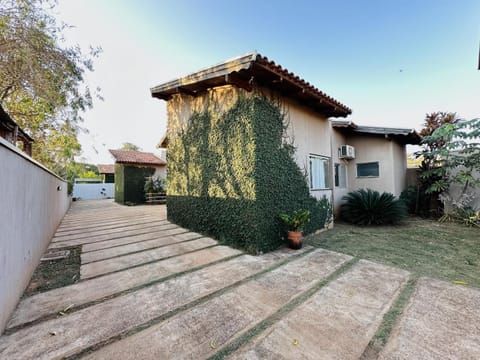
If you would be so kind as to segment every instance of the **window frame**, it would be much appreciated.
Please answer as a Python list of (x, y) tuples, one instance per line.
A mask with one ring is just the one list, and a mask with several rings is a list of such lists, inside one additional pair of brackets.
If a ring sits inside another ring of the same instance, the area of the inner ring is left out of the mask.
[[(379, 161), (371, 161), (369, 162), (357, 163), (356, 166), (356, 177), (359, 178), (379, 178), (380, 176), (380, 166)], [(378, 175), (359, 175), (358, 167), (361, 165), (366, 165), (369, 164), (375, 164), (377, 165), (377, 169)]]
[[(332, 184), (331, 173), (331, 158), (327, 156), (320, 155), (314, 154), (309, 154), (308, 161), (309, 159), (309, 187), (311, 191), (315, 191), (330, 190), (332, 189), (331, 182)], [(318, 159), (322, 161), (326, 161), (326, 166), (324, 165), (325, 172), (324, 177), (325, 175), (325, 187), (323, 188), (314, 188), (313, 186), (313, 182), (312, 161), (314, 159)]]
[[(341, 163), (335, 163), (334, 166), (334, 186), (340, 189), (346, 189), (348, 188), (347, 179), (347, 167), (345, 164)], [(341, 180), (341, 176), (340, 176), (342, 172), (341, 173), (340, 169), (342, 166), (344, 170), (343, 172), (344, 178), (343, 184), (340, 180)]]

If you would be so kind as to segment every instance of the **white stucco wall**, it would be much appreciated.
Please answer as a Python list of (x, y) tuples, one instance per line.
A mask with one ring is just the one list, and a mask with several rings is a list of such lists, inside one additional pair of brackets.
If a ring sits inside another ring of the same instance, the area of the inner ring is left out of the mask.
[[(330, 124), (326, 117), (293, 100), (287, 99), (283, 99), (282, 104), (283, 108), (286, 113), (286, 119), (288, 124), (287, 131), (287, 136), (293, 143), (296, 148), (295, 158), (298, 165), (302, 169), (308, 174), (309, 172), (309, 155), (318, 155), (330, 158), (330, 179), (332, 175), (331, 147), (332, 145)], [(319, 199), (325, 196), (332, 202), (332, 193), (333, 181), (330, 180), (329, 189), (321, 190), (311, 190), (312, 195)]]
[(156, 166), (155, 169), (155, 171), (153, 175), (154, 177), (165, 178), (166, 178), (166, 166)]
[[(324, 156), (330, 158), (332, 145), (331, 136), (332, 130), (329, 122), (326, 117), (308, 107), (290, 99), (281, 97), (267, 89), (256, 89), (263, 95), (269, 97), (281, 106), (286, 115), (287, 126), (287, 141), (293, 142), (296, 149), (295, 159), (300, 168), (306, 171), (307, 175), (309, 170), (309, 154)], [(202, 95), (197, 97), (180, 94), (176, 94), (167, 102), (167, 114), (168, 118), (167, 133), (169, 137), (188, 126), (188, 120), (194, 111), (202, 111), (206, 108), (216, 111), (224, 111), (231, 107), (237, 100), (239, 95), (246, 96), (252, 96), (254, 92), (249, 92), (231, 85), (211, 89)], [(333, 179), (328, 190), (311, 190), (312, 195), (319, 199), (325, 196), (332, 202), (332, 193)], [(330, 175), (333, 176), (333, 162)]]
[(56, 176), (8, 143), (0, 137), (0, 333), (2, 333), (8, 320), (48, 245), (52, 237), (70, 204), (70, 200), (67, 194), (67, 183)]
[[(333, 167), (335, 163), (346, 165), (346, 187), (344, 188), (336, 187), (334, 184), (333, 191), (333, 201), (334, 215), (339, 217), (340, 211), (340, 207), (342, 202), (342, 197), (346, 195), (351, 189), (351, 180), (349, 180), (350, 173), (355, 170), (350, 166), (351, 160), (340, 159), (338, 149), (343, 145), (350, 145), (347, 141), (346, 137), (340, 132), (332, 129), (332, 159)], [(334, 181), (334, 171), (332, 177)]]
[[(365, 134), (344, 134), (341, 129), (334, 129), (333, 142), (333, 147), (332, 152), (335, 160), (338, 156), (338, 148), (342, 145), (350, 145), (355, 147), (355, 159), (343, 161), (347, 163), (347, 182), (348, 192), (363, 188), (368, 188), (382, 192), (389, 192), (398, 197), (406, 187), (406, 172), (407, 166), (405, 146), (390, 138), (387, 138)], [(357, 177), (357, 164), (366, 163), (379, 162), (379, 177)], [(345, 195), (345, 191), (335, 189), (334, 204), (338, 207), (340, 203), (341, 196)]]

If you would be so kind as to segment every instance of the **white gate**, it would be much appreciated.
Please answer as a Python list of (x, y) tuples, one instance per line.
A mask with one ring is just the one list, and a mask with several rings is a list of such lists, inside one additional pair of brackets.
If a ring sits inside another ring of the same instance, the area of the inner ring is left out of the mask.
[(106, 199), (114, 197), (114, 183), (99, 183), (97, 179), (75, 179), (73, 190), (73, 197), (81, 200), (85, 200)]

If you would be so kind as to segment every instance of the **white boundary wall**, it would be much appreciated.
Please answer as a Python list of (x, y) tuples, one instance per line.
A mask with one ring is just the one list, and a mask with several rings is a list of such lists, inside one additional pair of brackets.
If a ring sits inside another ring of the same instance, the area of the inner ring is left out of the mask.
[(114, 183), (91, 183), (81, 184), (75, 183), (73, 189), (73, 197), (82, 200), (86, 200), (105, 199), (114, 198)]
[(69, 207), (70, 199), (67, 194), (67, 183), (52, 172), (0, 137), (0, 334), (2, 333), (8, 320), (39, 262), (59, 224)]

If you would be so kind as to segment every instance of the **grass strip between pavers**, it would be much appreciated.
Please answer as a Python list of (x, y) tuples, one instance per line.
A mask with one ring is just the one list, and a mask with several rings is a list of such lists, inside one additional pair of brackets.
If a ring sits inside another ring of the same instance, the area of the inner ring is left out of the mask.
[[(80, 264), (85, 265), (90, 264), (121, 257), (148, 251), (157, 249), (169, 246), (174, 245), (180, 244), (200, 239), (205, 237), (205, 236), (198, 234), (198, 236), (193, 238), (172, 243), (168, 243), (148, 248), (136, 250), (127, 253), (123, 253), (116, 255), (114, 255), (96, 260), (91, 261)], [(120, 245), (104, 249), (94, 250), (96, 251), (100, 251), (122, 246), (127, 246), (131, 244), (136, 244), (147, 241), (160, 240), (158, 239), (151, 239), (149, 240), (139, 241), (137, 242)], [(84, 254), (89, 252), (81, 252)], [(211, 246), (217, 246), (217, 244)], [(176, 236), (176, 234), (171, 236)], [(92, 252), (94, 251), (89, 251)]]
[(384, 314), (382, 322), (375, 333), (360, 360), (375, 359), (379, 356), (378, 355), (387, 342), (394, 327), (397, 321), (402, 314), (406, 307), (416, 287), (418, 279), (418, 275), (411, 275), (410, 278), (404, 286), (391, 308)]
[[(213, 262), (196, 267), (180, 272), (169, 275), (165, 277), (148, 282), (129, 289), (125, 290), (88, 302), (73, 307), (68, 310), (68, 314), (72, 313), (97, 304), (141, 289), (158, 283), (164, 282), (183, 275), (223, 262), (227, 261), (246, 254), (240, 253), (228, 257), (222, 258)], [(21, 329), (33, 325), (62, 316), (62, 315), (57, 312), (36, 319), (32, 321), (23, 323), (17, 326), (6, 329), (2, 335), (8, 335)], [(166, 260), (173, 257), (184, 255), (185, 254), (179, 254), (171, 257), (149, 262), (148, 264), (159, 261)], [(188, 252), (191, 253), (207, 249), (208, 248), (204, 248)], [(208, 246), (210, 248), (218, 245)], [(145, 265), (146, 264), (142, 264), (138, 266)], [(127, 270), (128, 269), (124, 269), (120, 271)], [(90, 280), (89, 278), (84, 281)]]
[[(80, 282), (86, 281), (112, 274), (139, 267), (157, 262), (170, 259), (202, 250), (212, 248), (218, 246), (223, 246), (217, 243), (210, 245), (197, 249), (189, 250), (179, 254), (172, 255), (157, 259), (147, 261), (143, 263), (137, 264), (122, 268), (110, 271), (86, 278), (80, 280)], [(156, 250), (154, 249), (148, 249), (144, 251), (135, 252), (137, 253), (151, 250)], [(131, 253), (122, 255), (123, 256), (127, 256)], [(168, 245), (168, 246), (175, 245), (178, 243)], [(191, 241), (199, 240), (200, 239), (195, 239)], [(161, 247), (166, 247), (165, 245)], [(92, 263), (88, 263), (87, 265)]]
[[(200, 305), (233, 289), (240, 286), (245, 283), (258, 278), (263, 275), (272, 271), (288, 263), (306, 255), (316, 250), (314, 247), (304, 251), (299, 254), (293, 255), (274, 265), (261, 271), (234, 283), (203, 297), (175, 309), (132, 329), (127, 330), (107, 340), (97, 344), (71, 356), (63, 358), (67, 360), (79, 359), (87, 354), (95, 351), (102, 347), (103, 347), (121, 339), (132, 335), (168, 319), (180, 313), (196, 306)], [(177, 273), (164, 280), (169, 280), (183, 275), (192, 271), (186, 271), (181, 273)], [(198, 270), (214, 264), (213, 263), (194, 269)], [(242, 254), (230, 257), (227, 260), (247, 254), (242, 253)], [(214, 263), (218, 263), (224, 261), (223, 259)], [(150, 284), (141, 287), (143, 287), (150, 285)]]
[(344, 263), (341, 267), (324, 279), (318, 282), (311, 288), (282, 307), (272, 315), (255, 326), (246, 332), (238, 338), (229, 344), (225, 345), (221, 350), (207, 359), (209, 360), (219, 360), (224, 358), (240, 348), (243, 345), (283, 318), (287, 314), (314, 295), (318, 291), (326, 285), (334, 280), (347, 271), (361, 259), (354, 258), (353, 259)]

